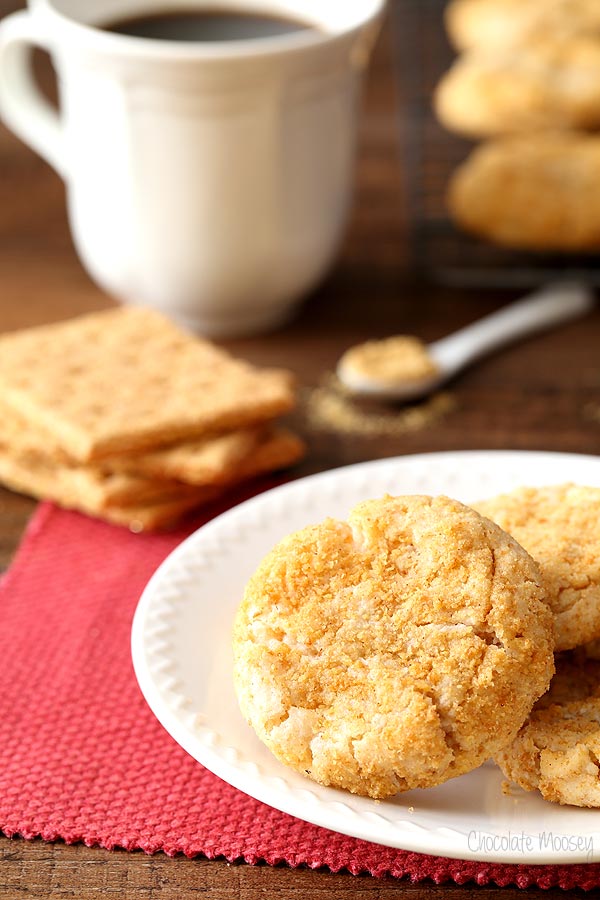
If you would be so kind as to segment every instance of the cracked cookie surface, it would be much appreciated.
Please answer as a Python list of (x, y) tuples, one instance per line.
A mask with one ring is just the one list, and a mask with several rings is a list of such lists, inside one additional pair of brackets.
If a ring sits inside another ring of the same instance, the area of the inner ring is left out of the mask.
[(586, 807), (600, 807), (600, 662), (576, 650), (557, 655), (556, 673), (547, 692), (536, 704), (530, 716), (513, 742), (496, 756), (496, 761), (506, 776), (528, 791), (537, 789), (546, 800), (562, 804)]
[(258, 735), (279, 760), (319, 782), (380, 799), (411, 788), (432, 786), (476, 767), (514, 737), (537, 698), (546, 690), (553, 670), (553, 626), (537, 564), (509, 535), (468, 507), (448, 498), (412, 496), (365, 501), (353, 509), (347, 522), (330, 519), (286, 537), (265, 558), (249, 582), (234, 625), (234, 679), (241, 710)]
[(600, 534), (597, 527), (600, 516), (600, 488), (568, 484), (555, 486), (519, 488), (507, 494), (476, 504), (477, 510), (494, 521), (513, 536), (539, 563), (548, 587), (548, 601), (555, 615), (555, 639), (557, 651), (569, 649), (592, 641), (600, 636)]

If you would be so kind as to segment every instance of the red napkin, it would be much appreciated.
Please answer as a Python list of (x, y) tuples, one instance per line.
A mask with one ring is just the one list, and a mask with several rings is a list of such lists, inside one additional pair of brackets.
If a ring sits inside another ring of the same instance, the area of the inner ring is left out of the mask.
[(547, 866), (493, 864), (454, 860), (391, 849), (333, 833), (269, 808), (227, 785), (188, 756), (158, 724), (138, 689), (131, 664), (129, 644), (131, 620), (141, 591), (158, 564), (186, 536), (187, 531), (166, 535), (139, 535), (43, 503), (33, 518), (12, 567), (0, 584), (0, 828), (7, 834), (130, 849), (241, 860), (327, 869), (446, 882), (591, 889), (600, 885), (600, 864)]

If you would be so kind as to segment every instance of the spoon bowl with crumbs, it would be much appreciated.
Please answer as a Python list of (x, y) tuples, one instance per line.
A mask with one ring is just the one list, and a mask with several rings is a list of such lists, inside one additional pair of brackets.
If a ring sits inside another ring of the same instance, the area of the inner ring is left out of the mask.
[(400, 335), (356, 345), (345, 352), (338, 362), (336, 373), (343, 385), (354, 394), (397, 402), (417, 399), (432, 392), (478, 359), (522, 338), (547, 330), (579, 317), (590, 311), (595, 303), (594, 294), (588, 286), (579, 282), (555, 282), (446, 337), (427, 345), (414, 336)]

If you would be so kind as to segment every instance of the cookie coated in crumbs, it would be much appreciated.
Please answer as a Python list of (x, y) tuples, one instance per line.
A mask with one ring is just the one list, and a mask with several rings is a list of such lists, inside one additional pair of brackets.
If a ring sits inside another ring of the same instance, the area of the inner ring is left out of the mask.
[(496, 756), (496, 761), (506, 776), (528, 791), (537, 789), (547, 801), (584, 807), (600, 807), (600, 661), (588, 656), (583, 648), (556, 655), (556, 673), (547, 692), (536, 704), (533, 711), (513, 742)]
[(234, 624), (234, 679), (241, 710), (258, 735), (280, 761), (322, 783), (379, 799), (416, 787), (433, 786), (476, 767), (514, 737), (536, 700), (547, 688), (553, 671), (553, 625), (537, 564), (509, 535), (471, 509), (450, 498), (412, 495), (365, 501), (354, 508), (347, 521), (330, 519), (286, 537), (267, 555), (248, 584)]
[(476, 47), (493, 52), (508, 47), (526, 46), (531, 40), (542, 38), (563, 39), (578, 35), (597, 36), (600, 32), (600, 7), (597, 0), (450, 0), (444, 11), (445, 24), (450, 40), (458, 51)]
[(475, 139), (513, 133), (530, 133), (537, 130), (562, 129), (596, 129), (600, 123), (600, 43), (597, 38), (584, 35), (564, 40), (548, 39), (531, 42), (525, 46), (491, 53), (486, 49), (474, 50), (459, 56), (440, 81), (434, 94), (434, 108), (442, 124), (451, 131)]
[(600, 141), (598, 135), (565, 130), (506, 136), (481, 142), (453, 172), (448, 182), (447, 197), (449, 212), (458, 226), (468, 232), (502, 246), (543, 251), (555, 250), (561, 252), (597, 251), (600, 246)]
[(600, 518), (600, 488), (569, 484), (553, 486), (519, 488), (507, 494), (476, 504), (477, 510), (494, 521), (513, 536), (539, 563), (548, 587), (548, 601), (555, 615), (555, 638), (557, 651), (574, 648), (600, 637), (600, 532), (598, 525)]

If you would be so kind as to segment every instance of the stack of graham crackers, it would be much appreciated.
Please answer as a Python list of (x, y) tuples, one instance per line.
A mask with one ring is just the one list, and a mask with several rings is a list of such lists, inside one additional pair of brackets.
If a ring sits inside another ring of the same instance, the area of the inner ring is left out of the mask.
[(261, 370), (236, 359), (206, 341), (187, 335), (157, 312), (134, 308), (120, 308), (0, 336), (0, 407), (3, 423), (0, 435), (0, 482), (15, 490), (55, 502), (139, 531), (171, 526), (186, 513), (223, 493), (227, 488), (253, 476), (292, 464), (304, 454), (303, 442), (275, 422), (295, 404), (291, 375), (283, 370)]

